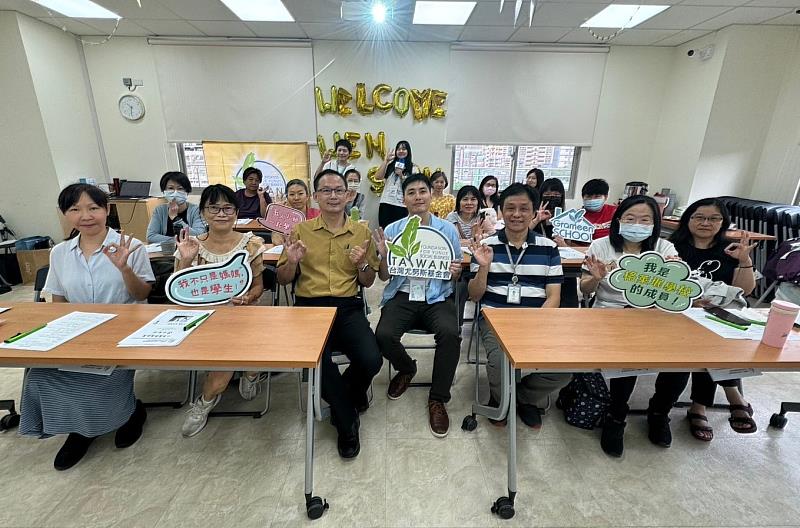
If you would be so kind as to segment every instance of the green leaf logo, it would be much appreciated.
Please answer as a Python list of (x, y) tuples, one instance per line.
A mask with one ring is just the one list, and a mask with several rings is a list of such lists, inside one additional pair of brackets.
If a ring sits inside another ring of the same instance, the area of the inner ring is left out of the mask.
[(251, 151), (246, 157), (242, 166), (242, 172), (246, 169), (251, 167), (254, 166), (256, 160), (255, 158), (255, 154)]
[(386, 242), (392, 254), (402, 258), (409, 258), (418, 253), (421, 247), (421, 243), (416, 241), (417, 232), (420, 225), (420, 218), (415, 215), (409, 219), (400, 237), (400, 244), (398, 245)]

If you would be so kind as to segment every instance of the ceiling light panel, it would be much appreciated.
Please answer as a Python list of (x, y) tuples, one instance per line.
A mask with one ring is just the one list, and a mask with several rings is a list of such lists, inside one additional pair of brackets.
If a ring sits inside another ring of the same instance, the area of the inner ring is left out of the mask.
[(417, 0), (415, 4), (413, 20), (413, 24), (456, 25), (465, 25), (477, 3), (473, 1), (429, 1)]
[(244, 21), (264, 21), (287, 22), (294, 22), (294, 18), (289, 12), (281, 0), (221, 0), (238, 18)]
[(643, 22), (669, 8), (671, 6), (659, 5), (629, 5), (611, 4), (582, 24), (581, 27), (600, 28), (629, 28), (634, 27)]
[(81, 18), (114, 19), (120, 19), (121, 17), (115, 13), (89, 0), (32, 0), (36, 3), (44, 7), (57, 12), (68, 17)]

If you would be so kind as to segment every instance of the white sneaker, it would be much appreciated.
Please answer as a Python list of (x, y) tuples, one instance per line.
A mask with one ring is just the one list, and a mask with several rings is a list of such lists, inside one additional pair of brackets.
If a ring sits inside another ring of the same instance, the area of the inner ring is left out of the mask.
[(261, 384), (266, 378), (266, 374), (262, 373), (256, 375), (255, 379), (250, 379), (246, 373), (243, 373), (239, 380), (239, 393), (242, 398), (247, 401), (253, 400), (261, 391)]
[(221, 399), (221, 395), (217, 395), (211, 402), (205, 402), (201, 394), (196, 401), (190, 404), (190, 408), (187, 412), (187, 416), (182, 427), (182, 435), (185, 437), (192, 437), (201, 432), (206, 425), (209, 413), (218, 404)]

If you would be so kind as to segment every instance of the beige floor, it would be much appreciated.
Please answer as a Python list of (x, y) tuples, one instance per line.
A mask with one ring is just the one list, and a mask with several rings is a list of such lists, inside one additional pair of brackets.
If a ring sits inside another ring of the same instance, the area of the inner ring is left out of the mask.
[[(559, 410), (551, 410), (538, 434), (519, 424), (519, 489), (516, 518), (501, 522), (489, 513), (489, 505), (505, 491), (505, 430), (493, 427), (480, 417), (478, 429), (470, 434), (458, 428), (472, 398), (474, 366), (460, 364), (449, 408), (453, 425), (447, 439), (432, 438), (426, 424), (426, 389), (412, 389), (398, 401), (386, 400), (387, 369), (376, 378), (374, 406), (362, 417), (362, 452), (356, 460), (342, 461), (336, 453), (334, 428), (318, 424), (314, 492), (329, 499), (332, 508), (313, 526), (800, 526), (800, 416), (792, 416), (784, 432), (765, 427), (782, 399), (800, 400), (800, 374), (767, 374), (746, 382), (747, 395), (757, 412), (758, 433), (739, 436), (729, 428), (725, 414), (713, 411), (709, 417), (717, 435), (710, 445), (691, 439), (682, 409), (673, 410), (673, 448), (658, 448), (647, 442), (644, 417), (631, 416), (627, 432), (625, 457), (612, 461), (599, 450), (599, 432), (567, 427)], [(273, 382), (271, 411), (261, 419), (213, 418), (202, 433), (188, 441), (179, 435), (184, 411), (151, 409), (143, 438), (129, 450), (115, 450), (111, 436), (100, 438), (82, 463), (66, 473), (53, 471), (52, 460), (63, 439), (34, 440), (7, 433), (0, 436), (0, 527), (19, 527), (237, 527), (294, 526), (309, 524), (303, 505), (304, 416), (298, 411), (297, 376), (285, 375)], [(180, 397), (185, 374), (147, 371), (137, 374), (137, 392), (146, 402)], [(20, 370), (0, 369), (0, 398), (18, 398), (22, 374)], [(9, 301), (31, 299), (30, 287), (0, 296), (0, 306)], [(644, 406), (652, 385), (643, 381), (633, 397), (635, 406)], [(223, 401), (226, 407), (247, 407), (232, 390)], [(429, 354), (420, 352), (420, 379), (430, 371)], [(379, 291), (375, 288), (369, 292), (373, 307)], [(558, 339), (542, 329), (543, 339)]]

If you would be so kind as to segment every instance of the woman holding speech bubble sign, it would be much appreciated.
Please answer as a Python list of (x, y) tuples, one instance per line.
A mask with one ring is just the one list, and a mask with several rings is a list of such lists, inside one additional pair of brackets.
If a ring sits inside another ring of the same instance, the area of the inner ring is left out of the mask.
[[(669, 239), (675, 244), (680, 255), (692, 269), (704, 277), (740, 288), (745, 296), (750, 294), (755, 287), (754, 269), (750, 254), (756, 244), (750, 244), (746, 232), (738, 243), (730, 240), (724, 235), (731, 221), (725, 206), (717, 198), (707, 198), (696, 201), (687, 208), (681, 217), (678, 228)], [(741, 379), (722, 380), (714, 382), (708, 372), (692, 372), (691, 406), (687, 412), (691, 434), (699, 440), (707, 442), (713, 440), (713, 432), (705, 415), (706, 407), (713, 405), (717, 384), (723, 388), (731, 409), (730, 425), (737, 433), (754, 433), (758, 429), (752, 417), (753, 408), (743, 397), (739, 389)]]
[[(595, 294), (594, 308), (628, 308), (623, 293), (613, 288), (607, 278), (615, 267), (618, 259), (625, 255), (638, 255), (647, 251), (655, 251), (667, 259), (679, 259), (678, 253), (673, 244), (659, 237), (661, 227), (659, 206), (651, 196), (637, 195), (625, 199), (616, 210), (612, 219), (609, 236), (594, 240), (587, 251), (580, 284), (581, 291), (586, 295)], [(689, 373), (662, 372), (658, 374), (655, 393), (650, 401), (647, 414), (649, 430), (648, 436), (652, 443), (664, 447), (671, 446), (671, 434), (668, 413), (679, 397), (688, 380)], [(623, 437), (626, 424), (625, 420), (629, 409), (628, 402), (636, 384), (637, 376), (612, 378), (609, 383), (611, 402), (603, 424), (601, 447), (609, 456), (620, 457), (623, 452)]]
[[(315, 218), (320, 215), (320, 210), (315, 208), (309, 207), (310, 196), (308, 187), (305, 182), (299, 179), (294, 179), (287, 182), (285, 190), (286, 196), (286, 205), (294, 209), (302, 212), (307, 220)], [(272, 243), (276, 246), (284, 245), (285, 239), (282, 234), (275, 232), (272, 235)]]
[[(248, 254), (248, 264), (252, 272), (252, 282), (248, 291), (239, 297), (232, 298), (231, 303), (235, 305), (255, 304), (263, 293), (263, 282), (262, 278), (263, 266), (262, 254), (264, 250), (263, 240), (251, 233), (239, 233), (234, 230), (238, 210), (236, 196), (232, 189), (217, 183), (206, 188), (201, 195), (200, 206), (203, 216), (209, 227), (209, 232), (198, 237), (192, 237), (186, 229), (177, 236), (176, 271), (186, 269), (195, 265), (209, 264), (226, 262), (237, 251), (246, 250)], [(183, 437), (191, 437), (199, 433), (206, 425), (209, 413), (221, 401), (221, 396), (233, 376), (233, 372), (207, 372), (201, 395), (191, 404), (182, 428)], [(242, 374), (239, 383), (239, 392), (243, 399), (248, 400), (255, 398), (260, 390), (260, 379), (258, 373), (249, 372)]]

